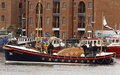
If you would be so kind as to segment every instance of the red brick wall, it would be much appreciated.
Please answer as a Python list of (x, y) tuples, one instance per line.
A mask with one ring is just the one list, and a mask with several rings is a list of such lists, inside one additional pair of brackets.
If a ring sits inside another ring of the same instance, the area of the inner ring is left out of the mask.
[[(15, 27), (16, 28), (20, 26), (19, 20), (19, 16), (22, 14), (20, 14), (19, 5), (20, 0), (1, 0), (0, 3), (0, 28), (7, 28), (11, 25)], [(4, 15), (5, 16), (5, 20), (3, 23), (1, 20), (1, 16)], [(5, 8), (1, 8), (1, 3), (4, 2), (5, 4)], [(15, 34), (15, 30), (13, 30), (14, 36)]]
[[(72, 37), (71, 33), (72, 34), (71, 28), (72, 29), (71, 27), (72, 23), (72, 17), (71, 13), (72, 15), (72, 11), (71, 7), (72, 9), (71, 3), (72, 5), (71, 1), (73, 0), (67, 0), (69, 1), (65, 0), (67, 1), (61, 0), (60, 1), (60, 17), (59, 15), (60, 19), (60, 28), (59, 26), (60, 30), (59, 29), (60, 33), (60, 37), (62, 37), (62, 33), (65, 32), (66, 33), (66, 37)], [(53, 1), (49, 0), (45, 1), (46, 0), (42, 0), (42, 2), (41, 2), (43, 6), (43, 22), (42, 20), (43, 24), (43, 28), (42, 26), (43, 32), (44, 35), (44, 32), (49, 32), (51, 36), (52, 34), (53, 36), (53, 32), (54, 33), (52, 29), (53, 27)], [(29, 0), (31, 4), (32, 3), (34, 6), (34, 7), (33, 11), (29, 11), (29, 18), (32, 17), (34, 21), (34, 24), (33, 25), (29, 25), (29, 35), (30, 37), (30, 32), (31, 32), (35, 31), (36, 19), (35, 20), (36, 16), (35, 15), (36, 11), (35, 13), (37, 3), (39, 3), (37, 1)], [(65, 17), (66, 17), (66, 23), (64, 26), (62, 23), (62, 18)], [(46, 23), (47, 17), (50, 17), (50, 23), (48, 26)], [(62, 7), (62, 3), (65, 2), (66, 2), (66, 7), (64, 10)], [(47, 3), (50, 3), (50, 9), (47, 9)]]
[[(120, 29), (120, 20), (119, 22), (120, 14), (120, 0), (94, 0), (94, 9), (92, 8), (88, 8), (88, 3), (91, 2), (93, 3), (93, 0), (74, 0), (74, 9), (72, 11), (72, 2), (73, 0), (60, 0), (60, 27), (59, 34), (60, 32), (60, 37), (62, 37), (62, 33), (65, 32), (67, 38), (72, 38), (74, 32), (76, 34), (77, 38), (81, 37), (77, 29), (78, 29), (78, 6), (81, 1), (83, 1), (85, 4), (85, 10), (86, 8), (85, 17), (85, 36), (88, 36), (88, 31), (92, 31), (92, 25), (88, 25), (88, 17), (94, 17), (93, 21), (96, 22), (93, 25), (94, 37), (95, 35), (95, 31), (97, 30), (101, 30), (102, 20), (102, 12), (103, 12), (105, 17), (106, 17), (107, 22), (110, 27), (115, 28), (118, 30)], [(0, 28), (6, 27), (6, 29), (9, 25), (13, 25), (17, 27), (16, 28), (20, 26), (19, 20), (19, 16), (22, 16), (25, 12), (26, 9), (24, 0), (22, 0), (23, 4), (22, 2), (23, 7), (22, 10), (22, 15), (21, 15), (19, 7), (19, 4), (20, 0), (2, 0), (0, 1), (0, 5), (1, 7), (1, 2), (5, 2), (6, 5), (4, 9), (3, 10), (0, 6)], [(45, 32), (49, 32), (51, 36), (54, 33), (52, 29), (53, 27), (53, 0), (40, 0), (42, 1), (41, 3), (43, 7), (43, 25), (42, 30), (44, 35)], [(32, 2), (33, 6), (33, 10), (29, 10), (28, 21), (28, 31), (30, 37), (30, 32), (34, 32), (35, 34), (36, 24), (36, 6), (38, 2), (38, 0), (29, 0), (29, 7)], [(48, 26), (46, 23), (46, 18), (49, 17), (50, 17), (50, 23)], [(33, 19), (33, 25), (29, 25), (30, 17), (34, 18)], [(62, 18), (65, 17), (66, 17), (66, 24), (63, 25), (62, 22)], [(5, 22), (1, 22), (1, 16), (4, 15), (5, 15)], [(62, 7), (63, 2), (66, 2), (66, 7), (65, 9), (63, 8)], [(46, 9), (47, 7), (47, 3), (50, 3), (50, 9)], [(109, 30), (105, 28), (104, 28), (104, 30)], [(72, 21), (73, 23), (73, 28), (72, 26)], [(74, 13), (71, 12), (74, 10)], [(116, 28), (115, 25), (115, 24), (117, 24)], [(93, 11), (95, 12), (92, 12)], [(25, 18), (25, 15), (24, 16)], [(73, 17), (75, 18), (72, 18)], [(72, 30), (73, 29), (73, 32)]]
[[(11, 24), (11, 0), (7, 1), (9, 0), (1, 0), (0, 3), (0, 30), (2, 28), (6, 28), (7, 25)], [(3, 16), (5, 16), (5, 21), (3, 23), (1, 20), (1, 16), (5, 15)], [(3, 2), (5, 2), (5, 8), (1, 8), (2, 1)], [(7, 6), (8, 5), (10, 6)]]

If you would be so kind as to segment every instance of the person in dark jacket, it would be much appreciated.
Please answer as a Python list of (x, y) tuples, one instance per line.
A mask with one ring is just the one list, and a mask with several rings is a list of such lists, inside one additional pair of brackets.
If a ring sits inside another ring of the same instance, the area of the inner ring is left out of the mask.
[(85, 57), (87, 56), (88, 52), (87, 51), (87, 47), (85, 43), (82, 45), (82, 47), (84, 51)]
[(88, 47), (89, 55), (90, 56), (92, 56), (92, 49), (93, 51), (92, 43), (89, 43), (89, 49)]
[(93, 49), (93, 56), (96, 56), (98, 49), (98, 47), (97, 47), (95, 42)]
[(50, 43), (48, 47), (48, 55), (51, 55), (54, 48), (54, 47), (50, 41)]

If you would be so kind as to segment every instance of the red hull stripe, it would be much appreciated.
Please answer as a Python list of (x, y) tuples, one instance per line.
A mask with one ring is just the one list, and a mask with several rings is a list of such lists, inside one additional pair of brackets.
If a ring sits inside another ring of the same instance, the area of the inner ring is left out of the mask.
[(101, 56), (96, 58), (79, 58), (81, 57), (77, 58), (72, 58), (64, 57), (52, 56), (41, 54), (30, 52), (17, 49), (13, 48), (7, 47), (8, 49), (21, 52), (31, 54), (35, 55), (48, 57), (53, 58), (68, 59), (78, 60), (79, 59), (84, 60), (82, 59), (86, 60), (85, 59), (89, 60), (94, 59), (99, 59), (106, 58), (114, 56), (114, 54), (105, 56)]

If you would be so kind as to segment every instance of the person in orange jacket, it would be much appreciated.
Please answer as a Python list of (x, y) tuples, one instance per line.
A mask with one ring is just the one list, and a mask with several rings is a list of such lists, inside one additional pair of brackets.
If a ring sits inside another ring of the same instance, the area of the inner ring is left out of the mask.
[(45, 43), (44, 46), (44, 50), (47, 54), (48, 44)]

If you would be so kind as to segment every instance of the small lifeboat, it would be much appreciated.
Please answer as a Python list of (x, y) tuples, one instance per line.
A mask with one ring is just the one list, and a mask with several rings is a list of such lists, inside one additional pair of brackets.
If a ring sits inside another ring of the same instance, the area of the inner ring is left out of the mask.
[(89, 64), (110, 64), (114, 62), (114, 59), (115, 53), (109, 52), (102, 52), (101, 54), (97, 54), (95, 57), (91, 56), (89, 57), (85, 57), (83, 53), (85, 52), (80, 48), (70, 48), (62, 50), (55, 55), (53, 54), (54, 55), (49, 55), (45, 53), (41, 53), (40, 51), (33, 48), (32, 49), (30, 48), (17, 46), (9, 45), (5, 45), (4, 47), (5, 51), (5, 55), (6, 63), (35, 63), (39, 64), (37, 63), (46, 64), (80, 64), (84, 63)]

